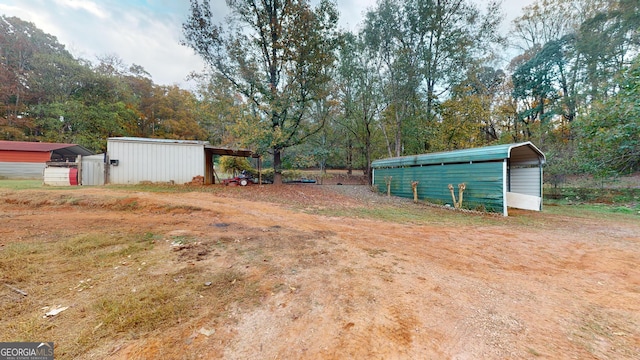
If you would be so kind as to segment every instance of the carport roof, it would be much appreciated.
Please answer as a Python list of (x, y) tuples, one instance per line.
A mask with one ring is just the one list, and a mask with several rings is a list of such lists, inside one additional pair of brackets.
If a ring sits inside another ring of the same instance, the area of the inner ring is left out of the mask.
[(93, 153), (87, 149), (79, 145), (75, 144), (54, 143), (38, 142), (5, 141), (0, 141), (0, 150), (7, 151), (39, 152), (48, 152), (55, 151), (61, 154), (68, 155), (84, 155), (82, 156), (92, 155)]
[(251, 151), (246, 149), (232, 149), (228, 148), (214, 147), (206, 144), (205, 149), (211, 152), (212, 154), (226, 156), (252, 157), (257, 157), (260, 155), (255, 154)]
[(541, 163), (545, 163), (545, 155), (536, 147), (530, 142), (522, 142), (524, 143), (505, 144), (476, 148), (418, 155), (390, 158), (373, 161), (372, 168), (397, 167), (443, 164), (477, 162), (502, 160), (510, 158), (512, 154), (512, 150), (518, 148), (525, 148), (537, 157)]

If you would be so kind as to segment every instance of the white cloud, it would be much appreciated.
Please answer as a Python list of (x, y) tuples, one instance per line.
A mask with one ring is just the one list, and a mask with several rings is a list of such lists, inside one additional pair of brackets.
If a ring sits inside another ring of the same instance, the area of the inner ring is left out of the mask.
[[(53, 35), (76, 56), (95, 61), (97, 56), (115, 54), (127, 64), (137, 64), (143, 66), (152, 76), (156, 83), (169, 85), (175, 83), (185, 87), (185, 77), (192, 71), (201, 71), (204, 67), (204, 63), (190, 48), (180, 45), (182, 34), (182, 22), (187, 18), (189, 11), (189, 2), (185, 0), (178, 1), (172, 0), (0, 0), (0, 14), (17, 17), (32, 22), (45, 32)], [(360, 25), (365, 11), (375, 6), (377, 0), (339, 0), (338, 5), (340, 12), (340, 27), (354, 31)], [(519, 8), (535, 0), (520, 0), (515, 7), (516, 1), (505, 1), (506, 20), (509, 21), (519, 14)], [(222, 0), (211, 1), (213, 7), (212, 11), (221, 21), (228, 12)], [(473, 0), (481, 5), (488, 0)]]
[(339, 26), (347, 30), (356, 31), (359, 27), (364, 17), (365, 12), (371, 9), (375, 6), (376, 2), (375, 0), (347, 0), (339, 2), (338, 6), (340, 14), (340, 22)]
[(175, 2), (172, 8), (164, 13), (155, 12), (145, 7), (137, 6), (131, 1), (106, 0), (101, 7), (94, 2), (83, 0), (57, 0), (53, 2), (45, 0), (8, 0), (9, 4), (0, 4), (0, 14), (19, 17), (23, 20), (33, 22), (38, 28), (57, 37), (59, 42), (65, 45), (74, 56), (96, 61), (98, 56), (115, 54), (127, 64), (137, 64), (143, 66), (152, 76), (155, 83), (169, 85), (174, 84), (185, 85), (185, 77), (192, 71), (200, 71), (204, 66), (202, 60), (187, 47), (180, 45), (182, 20), (186, 19), (188, 6), (186, 2), (176, 11)]
[(109, 17), (109, 15), (107, 11), (94, 2), (86, 0), (53, 0), (58, 6), (65, 7), (75, 10), (83, 10), (91, 14), (100, 18), (105, 19)]

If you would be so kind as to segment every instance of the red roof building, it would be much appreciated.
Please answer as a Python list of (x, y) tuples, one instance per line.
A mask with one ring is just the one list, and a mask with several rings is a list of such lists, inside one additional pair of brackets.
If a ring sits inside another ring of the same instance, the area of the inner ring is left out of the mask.
[(7, 141), (0, 141), (0, 178), (41, 178), (47, 162), (51, 161), (66, 162), (64, 161), (75, 162), (78, 155), (86, 156), (94, 154), (84, 147), (74, 144), (31, 142)]

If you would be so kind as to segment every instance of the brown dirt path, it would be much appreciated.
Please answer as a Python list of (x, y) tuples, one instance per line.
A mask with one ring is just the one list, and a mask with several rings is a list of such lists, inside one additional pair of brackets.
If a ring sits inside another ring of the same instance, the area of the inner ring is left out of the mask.
[[(1, 243), (27, 238), (57, 236), (99, 228), (109, 224), (109, 231), (148, 231), (168, 237), (172, 234), (186, 234), (203, 242), (212, 241), (226, 245), (198, 258), (180, 258), (150, 271), (150, 275), (190, 264), (204, 270), (233, 269), (256, 281), (261, 295), (256, 303), (231, 303), (223, 315), (211, 313), (204, 298), (193, 317), (172, 328), (103, 344), (85, 358), (136, 358), (319, 359), (634, 359), (640, 356), (640, 223), (627, 220), (554, 216), (543, 213), (520, 213), (509, 219), (490, 217), (473, 222), (401, 223), (363, 218), (314, 214), (299, 209), (326, 209), (339, 202), (342, 212), (372, 205), (371, 201), (311, 186), (279, 187), (251, 187), (226, 194), (190, 193), (175, 194), (121, 191), (101, 188), (78, 189), (88, 199), (116, 198), (142, 205), (133, 216), (107, 208), (42, 206), (28, 208), (16, 203), (26, 192), (6, 193), (0, 211), (8, 219), (0, 227)], [(164, 214), (153, 211), (157, 206), (169, 206), (201, 209), (195, 212)], [(61, 210), (69, 216), (65, 226), (55, 229)], [(196, 332), (202, 325), (216, 331), (208, 337)], [(446, 217), (447, 211), (424, 207), (424, 211), (440, 212)], [(171, 252), (168, 245), (157, 250)]]

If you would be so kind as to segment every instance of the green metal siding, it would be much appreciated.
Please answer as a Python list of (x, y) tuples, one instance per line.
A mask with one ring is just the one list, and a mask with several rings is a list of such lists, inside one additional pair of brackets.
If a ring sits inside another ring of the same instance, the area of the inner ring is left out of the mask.
[(411, 186), (411, 181), (418, 181), (418, 195), (419, 199), (437, 203), (452, 204), (451, 194), (448, 188), (448, 183), (453, 185), (456, 198), (458, 200), (458, 184), (465, 183), (466, 187), (463, 198), (463, 207), (473, 209), (482, 206), (488, 211), (503, 212), (503, 205), (505, 200), (503, 196), (503, 161), (487, 162), (404, 167), (386, 168), (375, 168), (373, 182), (380, 192), (386, 193), (386, 184), (384, 178), (392, 175), (391, 194), (395, 196), (413, 198), (413, 192)]
[(536, 158), (540, 157), (544, 163), (544, 155), (530, 142), (523, 143), (497, 145), (479, 148), (452, 151), (448, 152), (433, 153), (410, 156), (382, 159), (371, 162), (373, 168), (396, 167), (412, 166), (440, 164), (497, 161), (510, 158), (510, 153), (512, 149), (519, 148), (528, 148), (528, 153), (534, 153)]

